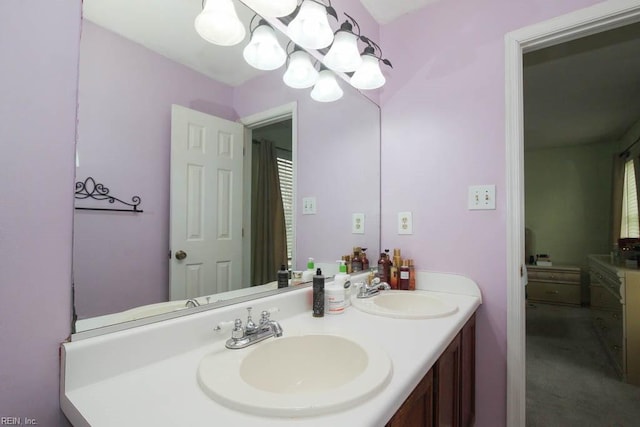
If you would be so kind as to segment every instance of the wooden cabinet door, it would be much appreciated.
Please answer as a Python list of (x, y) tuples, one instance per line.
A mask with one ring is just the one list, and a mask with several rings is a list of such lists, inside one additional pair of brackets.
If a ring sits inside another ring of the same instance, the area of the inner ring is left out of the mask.
[(475, 313), (462, 329), (461, 338), (461, 390), (460, 413), (460, 425), (463, 427), (469, 427), (473, 425), (475, 417), (475, 350), (476, 328)]
[(389, 422), (387, 423), (386, 427), (433, 427), (433, 372), (431, 369), (425, 376)]
[(440, 357), (436, 365), (435, 372), (435, 403), (434, 407), (435, 417), (435, 426), (442, 427), (456, 427), (460, 426), (460, 407), (461, 341), (461, 334), (458, 334)]

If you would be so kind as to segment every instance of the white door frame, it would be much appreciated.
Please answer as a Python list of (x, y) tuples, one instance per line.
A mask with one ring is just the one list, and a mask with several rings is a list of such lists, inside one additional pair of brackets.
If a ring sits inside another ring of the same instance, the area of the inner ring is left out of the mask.
[(640, 2), (636, 0), (611, 0), (508, 33), (505, 37), (505, 108), (507, 220), (507, 427), (525, 426), (526, 403), (525, 322), (525, 290), (521, 283), (521, 267), (524, 261), (524, 155), (523, 78), (522, 57), (524, 53), (551, 46), (640, 21)]
[(247, 254), (244, 258), (249, 262), (243, 263), (243, 284), (248, 285), (250, 280), (251, 266), (251, 220), (250, 216), (251, 206), (251, 173), (252, 169), (251, 164), (251, 152), (252, 130), (256, 128), (261, 127), (288, 119), (292, 120), (292, 148), (293, 170), (293, 212), (292, 225), (294, 232), (292, 254), (292, 265), (295, 269), (296, 251), (296, 220), (297, 204), (296, 200), (297, 172), (298, 165), (297, 158), (297, 102), (291, 102), (265, 111), (241, 118), (237, 120), (245, 126), (244, 182), (248, 183), (245, 187), (243, 206), (243, 222), (244, 226), (243, 253)]

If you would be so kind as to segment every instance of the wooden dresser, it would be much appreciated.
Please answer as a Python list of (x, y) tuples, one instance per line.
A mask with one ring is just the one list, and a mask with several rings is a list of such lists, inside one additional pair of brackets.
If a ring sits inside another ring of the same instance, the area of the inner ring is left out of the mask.
[(528, 300), (532, 302), (540, 302), (573, 305), (581, 305), (581, 272), (580, 267), (574, 266), (543, 266), (527, 265), (528, 278), (527, 291)]
[(615, 369), (628, 382), (640, 386), (640, 270), (622, 267), (611, 264), (609, 256), (597, 255), (588, 255), (591, 301), (591, 315), (596, 332)]

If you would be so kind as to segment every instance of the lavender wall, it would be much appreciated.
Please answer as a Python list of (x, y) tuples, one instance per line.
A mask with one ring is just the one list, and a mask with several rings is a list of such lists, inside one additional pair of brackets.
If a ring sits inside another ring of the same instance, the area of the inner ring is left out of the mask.
[[(112, 194), (127, 201), (136, 194), (142, 198), (142, 214), (83, 211), (75, 211), (74, 256), (75, 301), (78, 317), (83, 318), (112, 313), (142, 305), (168, 300), (169, 182), (171, 104), (181, 105), (231, 120), (238, 118), (231, 105), (233, 89), (125, 39), (86, 20), (83, 25), (80, 52), (78, 135), (79, 166), (76, 172), (78, 181), (92, 176), (109, 188)], [(77, 205), (90, 206), (89, 201), (78, 201)]]
[(80, 28), (80, 0), (37, 1), (33, 0), (3, 0), (0, 4), (0, 141), (2, 153), (0, 157), (0, 324), (0, 417), (32, 417), (42, 426), (54, 426), (66, 424), (59, 408), (59, 373), (58, 352), (60, 343), (69, 336), (71, 321), (71, 258), (73, 193), (77, 71)]
[[(592, 0), (566, 0), (555, 2), (540, 0), (491, 0), (483, 1), (462, 0), (435, 3), (418, 12), (403, 17), (381, 28), (381, 43), (395, 66), (382, 93), (382, 245), (402, 248), (405, 255), (415, 259), (418, 268), (464, 274), (475, 280), (482, 289), (484, 302), (478, 313), (477, 356), (477, 426), (497, 427), (505, 424), (506, 404), (506, 237), (505, 184), (504, 35), (509, 32), (596, 3)], [(497, 184), (497, 207), (496, 211), (467, 211), (467, 186), (475, 184)], [(398, 236), (395, 232), (395, 219), (398, 211), (413, 211), (414, 235)]]
[[(380, 150), (379, 108), (344, 82), (340, 83), (346, 94), (337, 102), (327, 104), (315, 102), (309, 97), (310, 89), (302, 90), (291, 89), (282, 83), (280, 72), (274, 72), (254, 79), (235, 89), (234, 96), (234, 106), (239, 115), (243, 117), (270, 109), (293, 101), (297, 101), (298, 127), (298, 146), (295, 161), (297, 170), (296, 185), (297, 214), (296, 219), (296, 269), (305, 269), (307, 257), (312, 257), (318, 262), (332, 262), (351, 251), (353, 246), (369, 247), (371, 255), (377, 250), (379, 239), (379, 168)], [(351, 234), (351, 215), (358, 212), (365, 213), (365, 235)], [(302, 215), (302, 198), (315, 195), (317, 203), (317, 215)]]

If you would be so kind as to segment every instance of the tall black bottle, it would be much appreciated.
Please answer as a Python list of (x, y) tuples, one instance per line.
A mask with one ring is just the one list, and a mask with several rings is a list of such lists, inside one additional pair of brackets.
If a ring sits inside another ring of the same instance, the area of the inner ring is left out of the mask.
[(324, 293), (325, 279), (320, 268), (317, 268), (316, 274), (313, 278), (313, 317), (324, 317), (325, 297)]

